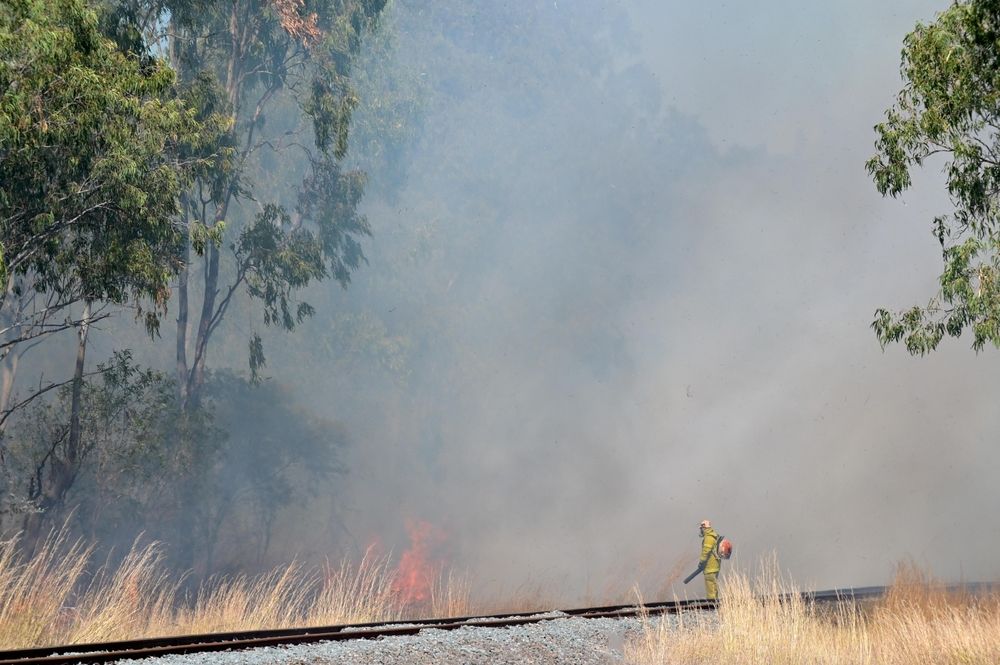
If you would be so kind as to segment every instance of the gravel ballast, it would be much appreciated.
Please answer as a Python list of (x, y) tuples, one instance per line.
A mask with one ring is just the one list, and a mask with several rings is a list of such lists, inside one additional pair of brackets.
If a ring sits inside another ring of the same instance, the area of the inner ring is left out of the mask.
[[(472, 665), (528, 664), (547, 665), (559, 663), (592, 665), (623, 662), (622, 649), (624, 642), (642, 633), (642, 621), (633, 618), (613, 619), (587, 619), (566, 617), (506, 628), (466, 627), (448, 631), (428, 628), (415, 635), (263, 648), (244, 651), (195, 654), (118, 662), (148, 665), (393, 665), (453, 664)], [(664, 615), (648, 619), (654, 625), (661, 621), (676, 625), (676, 616)]]

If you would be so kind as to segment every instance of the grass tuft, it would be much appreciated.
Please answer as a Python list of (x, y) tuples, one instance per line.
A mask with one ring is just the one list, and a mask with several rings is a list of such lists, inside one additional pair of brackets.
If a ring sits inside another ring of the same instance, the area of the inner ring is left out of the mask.
[[(832, 606), (801, 599), (794, 584), (781, 574), (775, 559), (764, 562), (755, 577), (737, 571), (728, 573), (720, 590), (721, 602), (717, 613), (688, 613), (680, 616), (680, 628), (670, 627), (668, 622), (648, 621), (642, 634), (625, 645), (626, 660), (637, 665), (676, 664), (752, 665), (806, 663), (821, 665), (910, 665), (920, 663), (967, 665), (1000, 662), (1000, 597), (996, 594), (979, 595), (948, 593), (910, 563), (901, 564), (887, 598), (865, 608), (847, 602)], [(776, 598), (783, 593), (791, 595), (784, 603)]]
[(457, 573), (451, 570), (447, 572), (441, 568), (430, 588), (430, 607), (431, 615), (437, 617), (461, 617), (475, 614), (471, 600), (471, 583), (468, 575)]
[[(215, 577), (204, 584), (190, 597), (180, 594), (180, 580), (173, 580), (163, 565), (162, 549), (156, 543), (141, 545), (137, 542), (116, 566), (108, 564), (90, 572), (93, 549), (78, 541), (70, 542), (63, 531), (54, 531), (27, 557), (21, 550), (17, 539), (0, 542), (0, 650), (183, 634), (384, 621), (400, 618), (403, 607), (392, 587), (394, 574), (388, 557), (378, 558), (369, 552), (356, 564), (346, 561), (335, 567), (328, 564), (318, 571), (293, 563), (259, 576)], [(441, 587), (453, 604), (459, 597), (460, 589)]]
[(64, 532), (53, 532), (39, 544), (33, 556), (26, 558), (20, 551), (17, 538), (0, 542), (0, 645), (8, 649), (24, 648), (47, 643), (53, 635), (68, 635), (78, 621), (73, 601), (74, 590), (85, 571), (92, 552), (79, 541), (68, 543)]
[(401, 617), (402, 610), (401, 603), (393, 588), (395, 574), (388, 556), (376, 556), (370, 548), (356, 566), (344, 560), (339, 566), (335, 567), (328, 562), (322, 572), (322, 581), (318, 595), (307, 615), (305, 625), (325, 625), (395, 620)]

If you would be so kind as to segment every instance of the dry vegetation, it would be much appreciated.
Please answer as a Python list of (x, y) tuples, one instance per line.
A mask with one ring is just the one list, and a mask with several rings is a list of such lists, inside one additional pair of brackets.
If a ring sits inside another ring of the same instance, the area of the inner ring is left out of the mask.
[[(295, 563), (258, 577), (215, 578), (190, 596), (181, 592), (181, 581), (167, 574), (157, 545), (135, 546), (119, 564), (101, 566), (93, 573), (93, 551), (79, 542), (68, 542), (63, 534), (50, 536), (29, 559), (20, 554), (16, 540), (0, 542), (0, 649), (104, 641), (174, 634), (187, 634), (244, 629), (354, 623), (395, 619), (419, 609), (401, 607), (392, 588), (393, 572), (387, 557), (364, 556), (360, 562), (309, 570)], [(448, 606), (461, 606), (461, 588), (448, 589)]]
[(436, 578), (430, 586), (430, 610), (431, 616), (440, 617), (459, 617), (468, 616), (476, 613), (470, 600), (471, 588), (471, 582), (468, 575), (457, 573), (451, 570), (446, 571), (441, 567)]
[[(469, 577), (443, 571), (437, 577), (425, 607), (402, 606), (393, 587), (394, 571), (388, 558), (367, 555), (358, 562), (312, 569), (293, 564), (258, 577), (214, 578), (190, 595), (181, 592), (181, 581), (167, 574), (156, 545), (136, 546), (116, 565), (95, 566), (93, 550), (58, 533), (50, 536), (30, 559), (20, 555), (17, 541), (0, 542), (0, 649), (257, 628), (352, 623), (395, 619), (415, 615), (454, 616), (552, 607), (538, 590), (536, 599), (526, 588), (508, 599), (485, 606), (471, 604)], [(691, 613), (680, 617), (680, 630), (650, 620), (644, 634), (626, 645), (626, 659), (639, 665), (807, 663), (838, 665), (940, 663), (971, 664), (1000, 662), (1000, 594), (979, 595), (951, 592), (927, 577), (913, 564), (901, 564), (887, 598), (863, 607), (816, 605), (794, 596), (788, 603), (766, 598), (797, 591), (771, 561), (754, 577), (729, 571), (724, 580), (723, 597), (718, 614)]]
[(627, 661), (640, 665), (752, 664), (810, 663), (819, 665), (914, 664), (991, 664), (1000, 662), (1000, 594), (975, 595), (949, 592), (909, 563), (900, 566), (888, 597), (867, 607), (818, 605), (798, 599), (782, 603), (766, 598), (797, 591), (790, 581), (782, 577), (776, 564), (771, 560), (754, 576), (730, 572), (725, 578), (718, 615), (698, 613), (682, 616), (680, 631), (650, 622), (641, 637), (625, 646)]
[(472, 608), (471, 614), (486, 615), (495, 615), (512, 614), (526, 612), (546, 612), (566, 604), (559, 602), (560, 595), (547, 583), (531, 580), (525, 580), (514, 586), (494, 591), (487, 597), (479, 597), (471, 604)]
[[(17, 540), (0, 541), (0, 649), (107, 641), (144, 637), (284, 627), (369, 622), (427, 616), (463, 616), (551, 610), (560, 595), (543, 583), (524, 582), (506, 592), (494, 593), (489, 598), (473, 601), (470, 575), (439, 567), (431, 582), (425, 601), (404, 603), (389, 556), (366, 555), (359, 561), (313, 569), (294, 563), (260, 576), (216, 577), (193, 590), (165, 568), (159, 546), (135, 544), (122, 560), (102, 565), (95, 558), (93, 549), (78, 541), (71, 542), (62, 531), (53, 534), (29, 557), (24, 556)], [(598, 604), (613, 602), (608, 592), (592, 600)]]

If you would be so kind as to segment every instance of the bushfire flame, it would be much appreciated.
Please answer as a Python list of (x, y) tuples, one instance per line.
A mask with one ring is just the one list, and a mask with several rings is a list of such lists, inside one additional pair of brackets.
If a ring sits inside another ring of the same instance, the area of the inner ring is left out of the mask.
[(420, 520), (407, 520), (405, 525), (410, 541), (410, 546), (401, 556), (394, 578), (393, 587), (403, 605), (414, 605), (426, 603), (430, 600), (431, 590), (435, 575), (442, 567), (444, 562), (439, 552), (446, 539), (445, 531), (427, 522)]

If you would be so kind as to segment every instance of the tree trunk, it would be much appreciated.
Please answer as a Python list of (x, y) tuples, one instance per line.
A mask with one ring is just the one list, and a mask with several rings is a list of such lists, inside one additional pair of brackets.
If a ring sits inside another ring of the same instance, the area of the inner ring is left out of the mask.
[[(220, 248), (211, 242), (206, 248), (203, 301), (194, 347), (194, 357), (185, 379), (187, 383), (184, 407), (199, 405), (204, 377), (208, 344), (214, 328), (212, 321), (216, 315), (216, 301), (219, 289)], [(239, 2), (232, 2), (229, 20), (229, 37), (231, 44), (231, 51), (228, 58), (224, 85), (229, 103), (234, 125), (238, 124), (241, 86), (241, 71), (244, 48), (243, 40), (249, 37), (240, 30)], [(216, 208), (211, 228), (215, 229), (226, 220), (230, 203), (235, 193), (231, 183)], [(245, 154), (239, 154), (236, 159), (245, 158)]]
[[(0, 414), (4, 414), (9, 409), (17, 374), (19, 361), (25, 350), (22, 345), (12, 345), (2, 357), (0, 364)], [(16, 338), (22, 333), (22, 326), (17, 323), (21, 316), (24, 305), (23, 296), (19, 296), (14, 293), (14, 279), (9, 277), (0, 306), (0, 321), (5, 328), (11, 328), (10, 333), (11, 338)], [(5, 307), (11, 299), (17, 299), (12, 312)]]
[(7, 355), (0, 364), (0, 413), (4, 413), (9, 407), (15, 381), (21, 353), (18, 349), (13, 349)]
[[(24, 547), (29, 554), (33, 553), (41, 538), (43, 524), (51, 522), (58, 510), (64, 505), (66, 496), (78, 477), (82, 463), (81, 444), (82, 435), (81, 414), (86, 352), (92, 309), (92, 302), (88, 300), (84, 304), (83, 314), (77, 331), (78, 343), (72, 386), (70, 424), (64, 447), (60, 455), (60, 441), (54, 441), (49, 454), (41, 460), (35, 474), (36, 485), (28, 495), (37, 503), (38, 512), (30, 513), (24, 519)], [(49, 481), (45, 481), (45, 465)]]
[[(207, 254), (206, 259), (205, 281), (202, 307), (195, 346), (195, 358), (189, 373), (188, 396), (188, 402), (193, 406), (197, 406), (200, 402), (208, 345), (212, 330), (211, 322), (215, 314), (215, 305), (218, 292), (219, 268), (219, 248), (211, 244), (206, 250)], [(220, 215), (224, 217), (224, 210), (227, 206), (224, 202), (220, 209)]]
[(187, 349), (188, 317), (188, 275), (190, 256), (190, 247), (185, 245), (183, 256), (183, 264), (178, 279), (178, 298), (176, 348), (176, 370), (178, 398), (178, 403), (181, 409), (185, 409), (188, 396), (188, 372)]
[(74, 469), (73, 473), (74, 479), (76, 474), (75, 470), (79, 465), (79, 459), (81, 432), (80, 414), (87, 342), (89, 332), (91, 313), (91, 301), (85, 301), (81, 325), (78, 330), (78, 344), (76, 362), (72, 390), (72, 394), (70, 428), (65, 457), (67, 468)]

